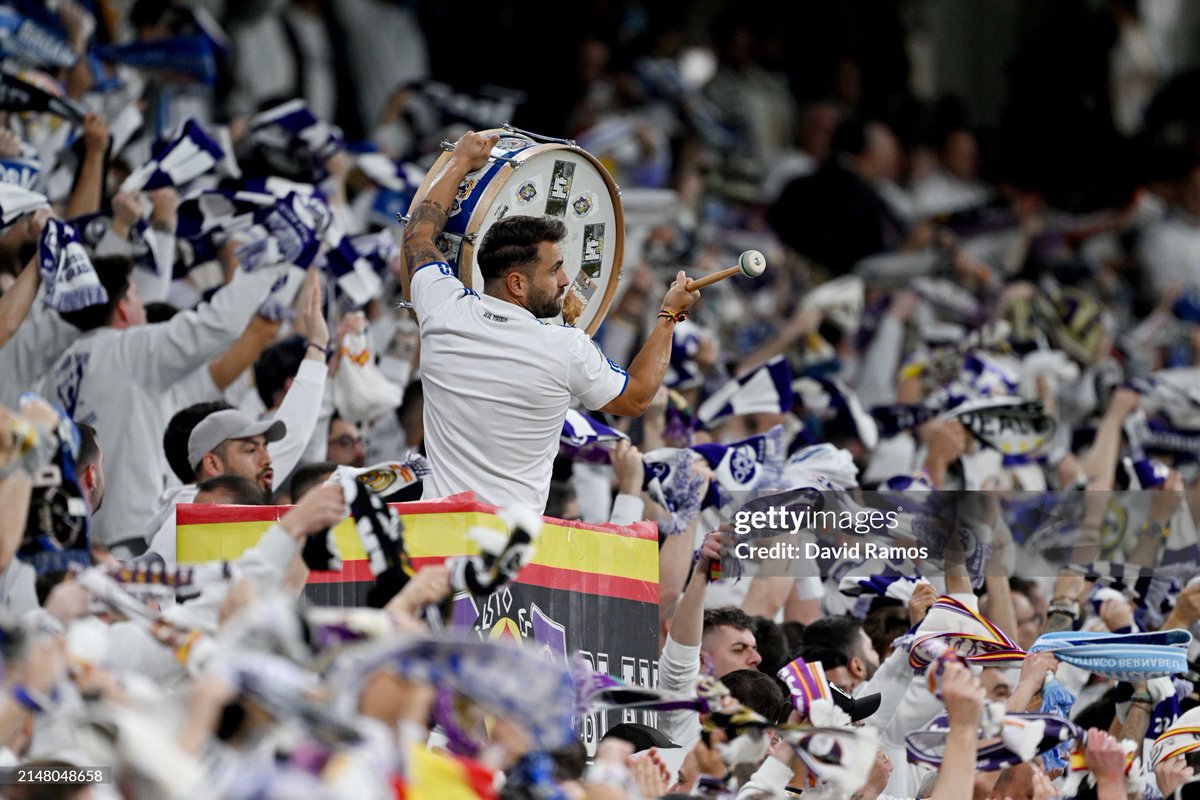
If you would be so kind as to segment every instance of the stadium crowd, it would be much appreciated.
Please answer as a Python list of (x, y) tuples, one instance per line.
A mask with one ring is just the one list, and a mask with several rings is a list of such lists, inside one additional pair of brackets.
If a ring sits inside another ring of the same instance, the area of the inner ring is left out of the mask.
[[(1003, 125), (977, 129), (961, 101), (920, 102), (888, 66), (899, 43), (826, 54), (802, 88), (779, 31), (730, 9), (714, 18), (709, 42), (690, 42), (673, 6), (587, 3), (603, 35), (581, 36), (573, 60), (539, 87), (451, 86), (439, 11), (377, 0), (206, 3), (13, 0), (0, 6), (0, 787), (4, 798), (662, 798), (999, 799), (1200, 797), (1200, 580), (1200, 138), (1195, 73), (1169, 73), (1134, 0), (1075, 5), (1054, 31), (1079, 30), (1080, 76), (1048, 78), (1036, 47), (1018, 57)], [(543, 517), (599, 525), (653, 523), (658, 532), (658, 628), (656, 685), (638, 685), (450, 624), (454, 596), (484, 600), (517, 578), (536, 553)], [(448, 262), (444, 229), (506, 133), (478, 134), (509, 122), (577, 142), (619, 182), (626, 223), (623, 274), (596, 335), (557, 322), (568, 290), (561, 222), (508, 215), (476, 243), (482, 285), (465, 286)], [(394, 503), (465, 493), (495, 508), (506, 533), (479, 534), (479, 552), (432, 564), (411, 560)], [(260, 540), (234, 560), (182, 564), (177, 506), (285, 506)], [(304, 593), (310, 572), (340, 569), (335, 527), (350, 517), (373, 579), (347, 607), (320, 606)], [(686, 281), (725, 267), (751, 248), (766, 254), (767, 273), (688, 291)], [(879, 10), (881, 37), (904, 26), (889, 4), (845, 3)], [(580, 740), (585, 716), (614, 723), (592, 747)], [(812, 543), (804, 558), (780, 558), (772, 543)], [(110, 780), (79, 779), (78, 770), (104, 766)]]

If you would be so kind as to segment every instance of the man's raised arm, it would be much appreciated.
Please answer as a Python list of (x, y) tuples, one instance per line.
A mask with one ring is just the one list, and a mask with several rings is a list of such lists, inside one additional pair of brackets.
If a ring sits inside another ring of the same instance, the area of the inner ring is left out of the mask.
[(646, 410), (662, 384), (670, 358), (675, 323), (686, 317), (688, 311), (700, 297), (700, 291), (687, 291), (687, 277), (681, 270), (665, 296), (654, 329), (627, 369), (629, 379), (623, 392), (601, 408), (603, 412), (625, 416), (641, 416)]
[(443, 261), (444, 257), (434, 242), (445, 227), (451, 206), (459, 186), (465, 176), (485, 165), (492, 148), (499, 139), (499, 134), (484, 135), (470, 131), (459, 139), (449, 160), (431, 184), (425, 198), (411, 213), (402, 238), (405, 270), (409, 281), (418, 268), (431, 262)]

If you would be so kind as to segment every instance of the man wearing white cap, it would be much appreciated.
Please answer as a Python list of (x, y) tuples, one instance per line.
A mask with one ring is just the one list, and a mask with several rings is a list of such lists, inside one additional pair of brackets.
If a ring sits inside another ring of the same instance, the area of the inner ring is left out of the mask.
[(251, 480), (269, 497), (274, 488), (273, 460), (267, 445), (283, 440), (288, 430), (284, 420), (270, 418), (258, 420), (237, 409), (227, 409), (212, 413), (195, 426), (188, 439), (188, 462), (195, 472), (195, 484), (189, 484), (171, 498), (162, 524), (150, 538), (148, 550), (169, 562), (176, 561), (176, 530), (174, 522), (174, 506), (181, 502), (191, 502), (195, 496), (195, 485), (216, 476), (231, 475)]

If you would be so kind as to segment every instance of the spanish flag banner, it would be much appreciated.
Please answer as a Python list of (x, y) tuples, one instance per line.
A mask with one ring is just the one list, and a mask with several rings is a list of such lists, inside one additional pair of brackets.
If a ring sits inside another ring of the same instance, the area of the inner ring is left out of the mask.
[[(451, 627), (475, 630), (483, 639), (511, 639), (538, 649), (545, 657), (565, 664), (578, 653), (594, 671), (610, 673), (630, 685), (656, 686), (658, 609), (658, 541), (656, 525), (647, 521), (630, 526), (596, 525), (545, 517), (533, 559), (520, 573), (517, 579), (482, 601), (464, 594), (454, 598)], [(449, 556), (479, 553), (477, 544), (466, 535), (472, 527), (488, 527), (506, 531), (494, 507), (478, 502), (472, 493), (435, 500), (393, 504), (404, 525), (404, 539), (414, 567), (440, 562)], [(258, 541), (271, 525), (290, 509), (286, 506), (226, 506), (201, 504), (177, 506), (177, 562), (186, 564), (235, 559)], [(344, 562), (339, 572), (310, 572), (305, 595), (308, 602), (320, 605), (361, 606), (373, 579), (352, 520), (347, 519), (333, 531)], [(609, 722), (603, 715), (584, 722), (585, 741), (601, 735), (608, 725), (620, 722), (620, 712), (610, 712), (615, 718)]]

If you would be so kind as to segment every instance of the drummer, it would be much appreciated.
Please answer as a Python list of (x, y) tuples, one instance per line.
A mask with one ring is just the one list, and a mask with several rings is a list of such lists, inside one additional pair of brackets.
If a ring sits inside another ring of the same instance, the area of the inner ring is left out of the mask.
[(452, 155), (410, 216), (403, 238), (404, 266), (410, 279), (410, 297), (420, 325), (426, 451), (433, 471), (425, 481), (425, 499), (473, 490), (483, 501), (500, 506), (521, 505), (543, 513), (548, 496), (553, 462), (567, 409), (575, 397), (588, 408), (626, 416), (642, 415), (661, 384), (669, 359), (673, 328), (699, 298), (699, 292), (688, 292), (683, 270), (665, 294), (655, 329), (627, 370), (608, 360), (582, 329), (539, 321), (560, 314), (568, 284), (560, 245), (566, 231), (561, 221), (546, 217), (511, 216), (493, 224), (479, 245), (477, 259), (484, 279), (483, 296), (463, 286), (434, 243), (447, 223), (448, 212), (464, 176), (484, 166), (499, 136), (468, 132), (458, 142)]

